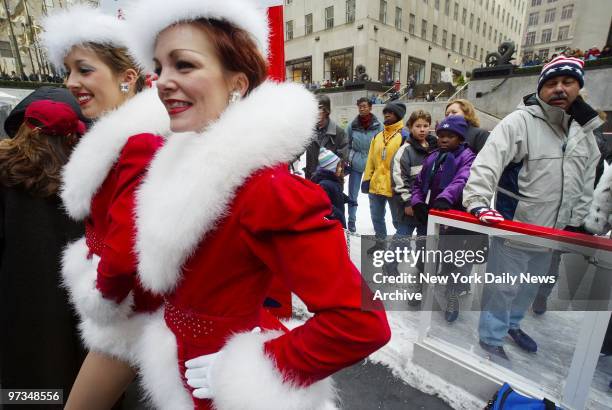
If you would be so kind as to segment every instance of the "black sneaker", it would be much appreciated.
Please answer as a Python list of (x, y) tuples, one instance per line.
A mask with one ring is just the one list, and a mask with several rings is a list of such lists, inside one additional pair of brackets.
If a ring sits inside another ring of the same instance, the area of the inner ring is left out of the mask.
[(376, 251), (383, 250), (383, 252), (386, 248), (385, 247), (385, 242), (383, 241), (376, 241), (376, 242), (372, 247), (368, 248), (366, 252), (368, 256), (372, 256)]
[(354, 233), (356, 233), (356, 227), (354, 223), (349, 222), (348, 224), (348, 228), (349, 232)]
[(528, 352), (533, 353), (537, 352), (537, 343), (528, 335), (520, 329), (509, 329), (508, 332), (509, 335), (520, 348)]
[(547, 310), (547, 298), (542, 296), (538, 295), (532, 304), (532, 309), (533, 313), (537, 315), (541, 315), (545, 313)]
[(458, 317), (459, 313), (459, 298), (457, 294), (452, 291), (447, 297), (447, 305), (445, 311), (445, 318), (447, 322), (451, 323), (455, 321)]
[(498, 346), (490, 345), (482, 341), (479, 341), (480, 347), (484, 350), (492, 355), (491, 358), (492, 359), (495, 357), (503, 359), (507, 361), (509, 361), (509, 359), (503, 347), (504, 346)]

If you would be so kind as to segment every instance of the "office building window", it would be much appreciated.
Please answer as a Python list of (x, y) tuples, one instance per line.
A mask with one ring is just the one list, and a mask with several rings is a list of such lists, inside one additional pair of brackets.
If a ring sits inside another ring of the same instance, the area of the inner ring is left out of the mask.
[(465, 39), (461, 38), (459, 44), (459, 53), (462, 54), (463, 54), (464, 40)]
[(421, 31), (421, 38), (426, 39), (427, 37), (427, 22), (426, 20), (422, 20)]
[(410, 56), (409, 55), (408, 64), (408, 79), (411, 75), (417, 84), (421, 84), (425, 82), (425, 72), (426, 62), (420, 59)]
[(488, 39), (491, 40), (492, 40), (492, 26), (489, 26)]
[(312, 14), (309, 14), (305, 15), (305, 34), (307, 35), (312, 34), (313, 30), (313, 16)]
[(337, 50), (325, 53), (324, 56), (324, 80), (336, 81), (341, 78), (352, 78), (353, 70), (353, 48), (347, 48), (345, 49)]
[(431, 78), (430, 83), (434, 84), (442, 82), (441, 81), (442, 73), (444, 72), (445, 68), (446, 67), (436, 64), (432, 63), (431, 66)]
[(325, 20), (326, 24), (325, 25), (326, 29), (330, 29), (334, 27), (334, 8), (335, 7), (332, 6), (325, 8)]
[(346, 22), (349, 23), (353, 23), (355, 20), (355, 16), (356, 0), (347, 0), (346, 3)]
[(469, 40), (467, 43), (466, 55), (469, 56), (470, 56), (471, 52), (471, 43)]
[(293, 20), (289, 21), (288, 21), (284, 24), (286, 24), (285, 30), (286, 40), (289, 40), (293, 39)]
[(474, 19), (474, 14), (472, 13), (471, 12), (470, 17), (469, 28), (472, 29), (473, 29)]
[(457, 2), (455, 2), (454, 5), (454, 20), (457, 21), (458, 21), (459, 10), (459, 6)]
[(556, 9), (552, 8), (554, 9), (550, 9), (546, 10), (545, 14), (544, 23), (549, 23), (554, 21), (555, 19), (555, 15)]
[(546, 29), (542, 31), (541, 39), (541, 43), (547, 43), (551, 41), (552, 33), (552, 29)]
[(476, 33), (479, 34), (480, 32), (480, 18), (477, 18), (476, 29)]
[(0, 57), (13, 58), (14, 58), (10, 42), (8, 41), (0, 41)]
[(448, 16), (449, 16), (450, 10), (450, 0), (446, 0), (445, 3), (445, 15)]
[(456, 35), (454, 34), (452, 34), (451, 41), (451, 48), (454, 52), (456, 48)]
[(395, 28), (399, 30), (403, 29), (402, 28), (402, 10), (400, 7), (396, 7), (395, 16)]
[(313, 58), (309, 57), (299, 59), (286, 62), (286, 79), (290, 81), (307, 84), (312, 82), (311, 74), (312, 72), (312, 59)]
[(462, 24), (465, 25), (466, 25), (467, 19), (467, 9), (465, 8), (463, 8), (462, 13)]
[(538, 24), (539, 16), (539, 12), (533, 12), (535, 13), (530, 13), (528, 19), (528, 26), (533, 26)]
[(401, 64), (401, 54), (399, 53), (381, 48), (379, 54), (379, 81), (385, 84), (392, 84), (396, 80), (400, 80)]
[(563, 20), (572, 18), (573, 14), (574, 5), (573, 4), (571, 5), (565, 6), (562, 8), (562, 12), (561, 19)]
[(409, 34), (414, 35), (415, 33), (415, 16), (414, 14), (410, 14), (409, 17)]
[(542, 0), (531, 0), (531, 6), (533, 7), (538, 6), (542, 4)]
[(483, 48), (480, 48), (480, 57), (479, 59), (482, 63), (483, 61), (483, 52), (484, 52)]
[(432, 42), (437, 44), (438, 36), (438, 27), (437, 25), (433, 25), (432, 34)]
[(434, 3), (434, 8), (437, 10), (439, 10), (440, 6), (440, 0), (435, 0)]
[(445, 49), (447, 46), (447, 40), (448, 34), (447, 30), (443, 30), (442, 37), (442, 45)]
[(387, 6), (387, 1), (383, 0), (380, 1), (379, 16), (379, 21), (384, 24), (386, 24)]
[(528, 32), (526, 36), (525, 45), (531, 45), (535, 44), (535, 40), (536, 32), (534, 31), (532, 32)]
[(558, 36), (558, 40), (564, 40), (569, 38), (569, 32), (570, 26), (561, 26), (563, 27), (559, 27)]

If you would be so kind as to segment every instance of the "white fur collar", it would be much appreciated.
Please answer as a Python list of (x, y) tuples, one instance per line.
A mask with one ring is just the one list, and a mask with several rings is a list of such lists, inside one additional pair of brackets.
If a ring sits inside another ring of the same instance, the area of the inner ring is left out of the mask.
[(130, 137), (137, 134), (147, 132), (160, 135), (167, 135), (169, 128), (169, 119), (167, 111), (157, 96), (157, 90), (153, 87), (138, 94), (115, 110), (101, 117), (83, 137), (73, 152), (62, 173), (62, 179), (61, 198), (70, 216), (77, 220), (83, 219), (89, 215), (91, 201), (117, 160), (125, 144)]
[(136, 247), (139, 258), (139, 275), (144, 286), (157, 293), (165, 293), (171, 291), (180, 279), (182, 266), (200, 242), (227, 210), (237, 190), (251, 174), (260, 169), (289, 161), (301, 153), (312, 138), (317, 114), (317, 106), (314, 96), (299, 85), (289, 84), (277, 84), (268, 82), (258, 87), (245, 99), (228, 107), (218, 120), (201, 133), (187, 133), (170, 135), (166, 144), (156, 155), (137, 195), (137, 236)]

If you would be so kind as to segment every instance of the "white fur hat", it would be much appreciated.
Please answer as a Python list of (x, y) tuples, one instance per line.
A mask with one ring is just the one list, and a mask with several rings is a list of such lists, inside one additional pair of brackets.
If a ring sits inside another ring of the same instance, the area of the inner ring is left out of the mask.
[(46, 50), (48, 58), (52, 65), (59, 69), (63, 69), (63, 60), (73, 46), (89, 42), (117, 47), (127, 47), (124, 37), (125, 31), (125, 23), (115, 17), (105, 14), (98, 9), (76, 5), (67, 10), (62, 10), (52, 14), (44, 19), (42, 24), (44, 29), (41, 39), (43, 46)]
[(128, 50), (133, 57), (146, 71), (153, 71), (153, 57), (155, 44), (158, 34), (166, 28), (176, 23), (193, 21), (202, 18), (227, 21), (244, 30), (250, 34), (261, 53), (266, 57), (268, 46), (268, 22), (265, 10), (258, 8), (254, 0), (230, 0), (226, 1), (216, 0), (137, 0), (126, 9), (126, 19), (129, 32), (128, 39)]

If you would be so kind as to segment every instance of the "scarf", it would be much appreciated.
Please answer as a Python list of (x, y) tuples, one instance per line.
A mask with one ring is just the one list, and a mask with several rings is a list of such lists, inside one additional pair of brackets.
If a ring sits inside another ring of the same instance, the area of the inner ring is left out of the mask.
[(370, 112), (366, 117), (358, 116), (360, 126), (365, 130), (368, 130), (372, 123), (373, 119), (373, 116)]
[(440, 182), (439, 187), (440, 191), (444, 190), (454, 178), (457, 171), (456, 166), (456, 158), (466, 149), (466, 145), (463, 142), (454, 152), (448, 152), (436, 151), (430, 154), (437, 157), (427, 165), (424, 170), (424, 178), (422, 186), (422, 192), (425, 196), (430, 189), (430, 188), (436, 174), (441, 171)]
[(384, 126), (384, 130), (382, 132), (385, 146), (389, 143), (390, 139), (399, 132), (400, 132), (403, 127), (403, 123), (401, 119), (400, 121), (390, 125), (386, 125)]

